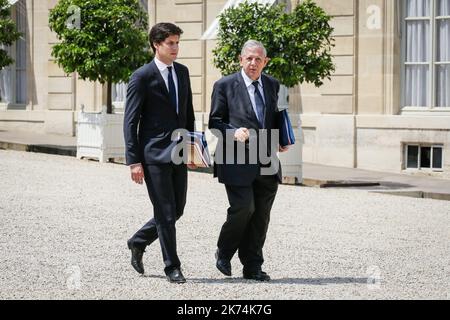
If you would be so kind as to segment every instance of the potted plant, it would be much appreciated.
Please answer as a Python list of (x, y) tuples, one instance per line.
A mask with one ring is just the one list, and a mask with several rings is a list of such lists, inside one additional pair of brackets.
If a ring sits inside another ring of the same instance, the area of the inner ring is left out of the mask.
[[(227, 75), (240, 70), (239, 59), (240, 51), (245, 41), (249, 39), (258, 40), (265, 45), (270, 60), (264, 72), (278, 79), (282, 85), (279, 94), (279, 108), (286, 108), (288, 104), (288, 89), (305, 82), (312, 83), (318, 87), (322, 85), (325, 78), (329, 78), (334, 69), (331, 52), (332, 47), (334, 46), (332, 36), (333, 29), (329, 23), (331, 18), (324, 11), (311, 0), (305, 0), (300, 3), (290, 12), (286, 12), (283, 4), (273, 5), (245, 2), (233, 8), (226, 9), (219, 17), (219, 27), (217, 45), (213, 51), (214, 57), (214, 65), (221, 71), (222, 75)], [(301, 183), (301, 147), (298, 142), (289, 152), (280, 154), (280, 158), (283, 164), (285, 182), (292, 183)], [(293, 126), (298, 128), (296, 135), (300, 139), (300, 115), (291, 115)]]
[(67, 73), (77, 72), (79, 78), (83, 80), (97, 81), (106, 86), (107, 97), (103, 112), (96, 114), (84, 112), (83, 108), (78, 114), (77, 131), (77, 157), (96, 157), (103, 162), (110, 158), (124, 157), (124, 145), (121, 126), (123, 122), (123, 114), (112, 114), (112, 83), (127, 82), (132, 72), (151, 58), (147, 37), (148, 15), (138, 0), (60, 0), (54, 8), (50, 11), (49, 22), (50, 29), (56, 33), (60, 42), (54, 45), (52, 49), (52, 55), (58, 64)]

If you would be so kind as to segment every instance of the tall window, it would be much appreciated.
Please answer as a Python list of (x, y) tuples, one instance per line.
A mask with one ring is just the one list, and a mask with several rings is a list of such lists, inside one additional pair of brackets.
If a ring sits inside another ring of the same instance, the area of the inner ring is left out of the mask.
[[(11, 80), (11, 66), (7, 66), (0, 71), (0, 103), (10, 103), (12, 100), (11, 93), (12, 95)], [(4, 45), (1, 45), (0, 48), (6, 51), (10, 57), (11, 53), (11, 47), (8, 47)]]
[(431, 109), (438, 107), (450, 108), (450, 0), (405, 0), (405, 16), (403, 28), (404, 42), (404, 107), (422, 107)]
[(127, 84), (128, 83), (119, 82), (121, 83), (114, 83), (112, 86), (112, 101), (115, 102), (124, 102), (126, 98)]
[(13, 19), (15, 20), (17, 29), (23, 35), (10, 47), (6, 49), (15, 61), (13, 64), (3, 69), (0, 73), (0, 101), (5, 103), (22, 105), (27, 103), (27, 76), (26, 65), (27, 61), (26, 56), (26, 42), (27, 30), (26, 26), (27, 22), (26, 17), (26, 0), (20, 0), (13, 6), (12, 15)]
[[(113, 83), (112, 88), (112, 100), (116, 111), (122, 111), (120, 110), (124, 107), (123, 105), (126, 99), (127, 85), (127, 83), (119, 82), (121, 83)], [(140, 0), (140, 3), (143, 9), (148, 13), (148, 0)]]
[(16, 103), (21, 104), (26, 104), (27, 88), (26, 84), (27, 80), (26, 63), (26, 0), (20, 0), (16, 5), (16, 22), (18, 31), (23, 34), (16, 42), (16, 83)]

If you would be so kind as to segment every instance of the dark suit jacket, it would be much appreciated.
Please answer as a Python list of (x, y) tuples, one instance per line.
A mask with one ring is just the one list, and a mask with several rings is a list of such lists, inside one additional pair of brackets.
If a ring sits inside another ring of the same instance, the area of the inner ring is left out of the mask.
[(178, 80), (178, 115), (176, 111), (176, 107), (171, 104), (168, 91), (164, 81), (154, 61), (136, 70), (131, 76), (128, 86), (123, 128), (126, 148), (126, 164), (142, 163), (148, 164), (171, 163), (171, 152), (177, 142), (171, 140), (172, 132), (178, 128), (194, 131), (194, 114), (192, 102), (192, 95), (188, 68), (178, 63), (173, 63)]
[[(261, 129), (256, 115), (253, 109), (249, 94), (243, 78), (240, 71), (231, 75), (225, 77), (216, 82), (213, 89), (209, 122), (209, 129), (217, 129), (221, 131), (223, 138), (227, 134), (233, 134), (233, 131), (241, 127), (257, 130)], [(229, 185), (247, 186), (252, 184), (253, 180), (261, 173), (261, 164), (258, 157), (258, 164), (249, 164), (248, 157), (249, 148), (247, 146), (246, 151), (247, 164), (240, 164), (236, 163), (236, 156), (234, 164), (214, 164), (214, 176), (218, 177), (219, 182)], [(267, 75), (262, 74), (262, 79), (265, 101), (265, 127), (268, 131), (268, 139), (262, 142), (268, 147), (268, 151), (270, 151), (270, 133), (271, 129), (278, 129), (278, 120), (279, 114), (277, 106), (279, 88), (280, 86), (277, 80)], [(226, 158), (226, 144), (223, 142), (223, 147), (224, 161)], [(281, 182), (281, 164), (277, 174), (279, 182)], [(259, 143), (259, 135), (257, 139), (247, 143)], [(278, 160), (277, 155), (272, 155)], [(234, 142), (235, 146), (239, 142)]]

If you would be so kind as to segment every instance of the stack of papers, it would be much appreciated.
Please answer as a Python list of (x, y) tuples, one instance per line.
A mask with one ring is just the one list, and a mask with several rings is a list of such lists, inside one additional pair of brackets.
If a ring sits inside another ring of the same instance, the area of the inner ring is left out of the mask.
[(204, 133), (202, 132), (189, 132), (188, 137), (187, 143), (188, 155), (188, 163), (194, 164), (198, 167), (203, 168), (207, 168), (211, 166), (211, 161)]

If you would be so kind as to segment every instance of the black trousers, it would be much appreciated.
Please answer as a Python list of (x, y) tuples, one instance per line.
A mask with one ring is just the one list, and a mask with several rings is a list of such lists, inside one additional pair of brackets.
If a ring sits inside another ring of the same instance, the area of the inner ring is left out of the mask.
[(262, 251), (265, 241), (270, 219), (270, 213), (278, 188), (278, 179), (274, 176), (258, 176), (250, 186), (237, 186), (225, 185), (230, 206), (228, 210), (226, 221), (222, 227), (218, 241), (219, 257), (230, 260), (237, 251), (240, 260), (244, 267), (244, 271), (256, 271), (260, 270), (264, 260)]
[(182, 215), (186, 203), (187, 183), (187, 168), (185, 164), (178, 165), (172, 164), (155, 164), (153, 165), (145, 165), (144, 168), (145, 181), (150, 199), (153, 205), (154, 213), (154, 217), (149, 221), (139, 230), (134, 234), (131, 240), (135, 246), (143, 249), (159, 238), (164, 261), (166, 274), (175, 268), (179, 268), (181, 264), (177, 254), (176, 239), (176, 232), (175, 223)]

